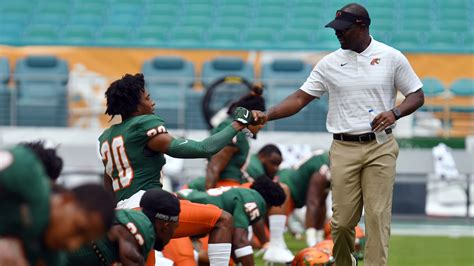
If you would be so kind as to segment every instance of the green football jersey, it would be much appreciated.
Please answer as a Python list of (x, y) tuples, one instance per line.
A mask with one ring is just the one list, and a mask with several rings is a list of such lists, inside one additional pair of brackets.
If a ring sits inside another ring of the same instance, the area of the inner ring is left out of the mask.
[[(119, 248), (117, 243), (110, 241), (106, 236), (98, 240), (83, 246), (77, 251), (69, 253), (67, 257), (68, 265), (111, 265), (114, 263), (119, 263)], [(140, 252), (146, 261), (148, 255), (154, 244), (155, 236), (155, 232), (151, 221), (140, 211), (125, 209), (121, 209), (116, 211), (115, 225), (120, 224), (126, 227), (135, 238), (140, 248)]]
[(40, 237), (46, 228), (49, 220), (49, 208), (50, 182), (45, 172), (42, 164), (35, 154), (28, 148), (22, 145), (18, 145), (9, 150), (0, 151), (0, 210), (0, 235), (9, 235), (18, 236), (23, 239), (35, 239)]
[(279, 171), (277, 175), (280, 177), (279, 181), (287, 185), (291, 191), (291, 195), (294, 201), (297, 208), (300, 208), (304, 206), (306, 202), (307, 190), (308, 189), (310, 180), (314, 172), (319, 171), (322, 166), (325, 165), (329, 166), (329, 157), (328, 153), (321, 150), (316, 150), (311, 156), (306, 159), (301, 161), (301, 163), (295, 166), (294, 169), (283, 169)]
[(100, 151), (106, 174), (112, 178), (112, 184), (117, 202), (128, 198), (140, 190), (145, 190), (162, 187), (161, 180), (161, 171), (166, 161), (163, 153), (153, 151), (147, 147), (147, 142), (155, 135), (167, 132), (162, 118), (156, 115), (142, 115), (127, 119), (119, 124), (113, 125), (109, 129), (105, 130), (99, 138)]
[(178, 197), (197, 203), (214, 205), (232, 214), (234, 222), (234, 227), (247, 229), (248, 226), (266, 215), (266, 205), (262, 196), (256, 191), (252, 189), (242, 188), (221, 187), (208, 190), (206, 192), (189, 189), (177, 191)]
[[(219, 179), (225, 179), (236, 180), (243, 184), (243, 178), (242, 169), (246, 163), (249, 152), (249, 142), (244, 132), (238, 132), (236, 136), (233, 138), (232, 143), (228, 144), (238, 148), (238, 152), (234, 154), (227, 165), (224, 169), (220, 174)], [(222, 130), (227, 126), (232, 123), (232, 119), (226, 119), (215, 128), (211, 132), (212, 135)]]
[(205, 185), (206, 180), (205, 177), (199, 177), (192, 180), (192, 181), (187, 184), (187, 188), (200, 191), (205, 191), (206, 186)]
[(254, 179), (261, 176), (266, 174), (264, 167), (257, 154), (253, 154), (250, 158), (249, 163), (247, 166), (246, 171), (250, 177), (254, 178)]

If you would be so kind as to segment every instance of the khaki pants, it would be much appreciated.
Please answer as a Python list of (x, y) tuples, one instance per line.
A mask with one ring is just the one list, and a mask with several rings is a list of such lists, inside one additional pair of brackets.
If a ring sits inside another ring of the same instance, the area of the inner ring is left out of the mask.
[(383, 144), (379, 144), (375, 141), (367, 142), (357, 142), (333, 140), (330, 151), (332, 201), (333, 215), (331, 222), (332, 236), (335, 243), (333, 252), (336, 260), (336, 266), (351, 266), (351, 254), (354, 250), (355, 233), (354, 228), (358, 223), (361, 217), (363, 206), (365, 210), (365, 220), (367, 239), (364, 258), (364, 266), (381, 266), (387, 264), (388, 251), (390, 232), (393, 187), (395, 174), (395, 166), (399, 148), (393, 135), (389, 135), (389, 141)]

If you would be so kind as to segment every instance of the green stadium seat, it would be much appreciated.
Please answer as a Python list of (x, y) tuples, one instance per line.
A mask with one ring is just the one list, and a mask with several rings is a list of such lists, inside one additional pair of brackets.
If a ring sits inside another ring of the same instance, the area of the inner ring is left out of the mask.
[(2, 5), (0, 9), (1, 14), (15, 13), (19, 13), (23, 14), (27, 17), (34, 9), (34, 5), (31, 5), (31, 3), (27, 1), (5, 1)]
[(150, 2), (146, 7), (145, 11), (148, 16), (152, 15), (157, 16), (176, 16), (180, 11), (180, 5), (176, 3), (173, 2), (175, 1), (166, 1), (166, 3), (162, 2)]
[(169, 39), (169, 43), (173, 46), (184, 48), (199, 47), (204, 41), (204, 27), (188, 27), (176, 27), (171, 31)]
[(242, 46), (248, 49), (258, 49), (256, 50), (264, 49), (262, 50), (274, 48), (276, 41), (275, 34), (276, 34), (275, 30), (271, 28), (261, 28), (253, 27), (244, 31), (241, 46)]
[(461, 39), (458, 34), (459, 33), (454, 32), (450, 32), (446, 31), (447, 32), (429, 32), (427, 35), (426, 43), (425, 47), (427, 50), (432, 49), (439, 51), (443, 51), (447, 52), (453, 49), (453, 47), (459, 47), (461, 44)]
[(7, 84), (9, 80), (10, 74), (8, 59), (5, 57), (0, 57), (0, 125), (10, 125), (10, 116), (11, 112), (10, 108), (11, 96), (11, 91), (7, 88)]
[(472, 1), (468, 0), (450, 0), (448, 1), (439, 1), (439, 9), (442, 10), (450, 9), (452, 8), (464, 10), (468, 10), (473, 7)]
[(325, 25), (321, 18), (320, 18), (316, 16), (314, 17), (295, 17), (291, 19), (287, 22), (288, 24), (288, 28), (298, 29), (305, 30), (314, 30), (316, 26), (316, 28), (322, 27)]
[(279, 38), (278, 45), (283, 48), (293, 48), (298, 49), (311, 48), (314, 46), (313, 39), (313, 31), (305, 29), (297, 30), (299, 29), (289, 29), (287, 30), (283, 30), (280, 34)]
[(166, 27), (171, 27), (175, 25), (176, 21), (176, 17), (171, 15), (145, 15), (142, 21), (141, 25), (144, 26)]
[(470, 16), (469, 9), (458, 8), (450, 7), (452, 8), (441, 9), (439, 10), (439, 14), (438, 19), (443, 20), (443, 19), (452, 20), (469, 20)]
[(208, 33), (207, 42), (207, 46), (214, 48), (221, 48), (226, 49), (239, 47), (240, 41), (240, 29), (233, 27), (220, 27), (209, 30), (211, 31)]
[(462, 96), (474, 96), (474, 79), (470, 78), (463, 78), (455, 81), (454, 81), (450, 87), (450, 92), (455, 95)]
[(400, 12), (398, 16), (398, 20), (399, 18), (403, 23), (403, 20), (408, 19), (424, 19), (428, 21), (430, 21), (433, 14), (432, 10), (424, 8), (412, 8), (410, 9), (405, 9)]
[(35, 44), (45, 45), (54, 44), (58, 41), (59, 35), (59, 28), (54, 25), (31, 25), (26, 28), (22, 40), (22, 44)]
[(392, 33), (390, 39), (390, 45), (391, 45), (397, 49), (402, 50), (412, 50), (423, 49), (423, 45), (424, 45), (421, 39), (420, 32), (416, 31), (410, 31), (404, 30), (406, 31)]
[(132, 40), (131, 35), (131, 28), (127, 27), (119, 26), (103, 26), (98, 30), (98, 34), (96, 40), (96, 44), (103, 45), (128, 46), (131, 40)]
[(454, 19), (456, 20), (450, 19), (442, 19), (438, 21), (439, 28), (441, 31), (458, 32), (467, 32), (471, 30), (472, 26), (467, 19)]
[(252, 14), (252, 10), (249, 5), (244, 5), (240, 4), (238, 5), (223, 5), (220, 9), (216, 14), (220, 17), (247, 17), (251, 15)]
[(208, 4), (198, 4), (192, 3), (194, 4), (185, 4), (183, 7), (185, 15), (186, 16), (212, 16), (215, 8), (212, 5)]
[(206, 61), (202, 67), (201, 78), (202, 84), (206, 87), (222, 77), (230, 75), (235, 75), (240, 76), (246, 79), (251, 82), (254, 78), (254, 73), (253, 64), (244, 61), (239, 57), (223, 56), (221, 57), (217, 57), (212, 60)]
[(335, 31), (331, 29), (325, 29), (318, 30), (315, 35), (315, 48), (323, 50), (334, 50), (340, 47), (340, 45), (335, 34)]
[(17, 99), (16, 103), (17, 125), (34, 126), (67, 126), (67, 93), (66, 84), (68, 77), (68, 65), (66, 61), (57, 58), (53, 56), (29, 56), (25, 58), (19, 59), (16, 63), (15, 72), (14, 76), (17, 84)]
[(185, 129), (208, 129), (207, 124), (204, 119), (204, 116), (202, 112), (202, 102), (204, 95), (204, 90), (199, 91), (193, 90), (186, 90), (185, 95), (186, 93), (185, 106), (186, 104), (185, 113)]
[(140, 23), (139, 19), (141, 19), (134, 14), (109, 14), (105, 19), (104, 25), (115, 26), (121, 26), (126, 27), (135, 26)]
[(107, 12), (107, 5), (104, 3), (99, 2), (95, 3), (96, 2), (93, 2), (89, 3), (83, 3), (77, 6), (75, 6), (71, 13), (73, 16), (76, 15), (81, 15), (100, 16), (104, 16)]
[(392, 19), (376, 18), (371, 20), (370, 31), (374, 30), (379, 31), (385, 31), (392, 32), (398, 30), (398, 25), (400, 24)]
[(156, 47), (165, 46), (165, 45), (167, 41), (169, 30), (170, 29), (166, 27), (154, 26), (140, 26), (136, 31), (135, 36), (136, 41), (146, 46), (154, 46)]
[(147, 88), (152, 98), (157, 104), (157, 108), (156, 113), (164, 117), (167, 122), (167, 127), (174, 128), (184, 128), (185, 95), (186, 91), (191, 90), (194, 83), (195, 75), (194, 65), (180, 57), (174, 56), (160, 56), (147, 61), (142, 65), (142, 71), (144, 74)]
[(48, 1), (48, 4), (41, 4), (37, 6), (37, 10), (36, 12), (41, 14), (46, 13), (66, 14), (71, 10), (71, 5), (65, 1), (61, 2)]
[(211, 27), (214, 23), (214, 21), (212, 17), (208, 16), (184, 16), (181, 21), (181, 22), (180, 26), (195, 27), (195, 26), (200, 27), (207, 28)]
[(377, 7), (379, 6), (375, 7), (372, 7), (368, 8), (369, 14), (372, 20), (373, 19), (394, 19), (395, 17), (394, 9), (389, 7), (390, 6), (385, 6)]
[(85, 26), (68, 25), (62, 29), (62, 32), (60, 36), (60, 42), (62, 42), (62, 44), (77, 45), (90, 45), (94, 43), (94, 32), (95, 32), (93, 28), (86, 26)]
[(39, 25), (43, 24), (58, 25), (63, 25), (67, 21), (69, 17), (67, 13), (60, 14), (56, 13), (43, 13), (41, 14), (37, 14), (32, 18), (31, 23), (32, 24), (39, 24)]
[(466, 51), (470, 52), (474, 52), (474, 32), (473, 32), (466, 34), (462, 34), (463, 38), (463, 50)]
[(82, 14), (78, 13), (80, 14), (73, 14), (70, 18), (68, 22), (69, 25), (78, 25), (94, 27), (94, 28), (104, 23), (104, 16), (99, 14)]
[(20, 40), (21, 35), (24, 28), (22, 25), (12, 24), (3, 24), (0, 28), (0, 44), (17, 44), (21, 41)]
[(404, 0), (398, 0), (398, 1), (400, 5), (400, 10), (403, 12), (407, 10), (414, 9), (422, 9), (427, 10), (431, 9), (434, 1), (422, 1)]
[[(304, 82), (307, 78), (311, 72), (313, 66), (299, 59), (276, 59), (271, 62), (262, 64), (261, 73), (261, 79), (263, 83), (267, 86), (270, 93), (276, 92), (282, 90), (293, 90), (300, 87)], [(279, 101), (283, 99), (277, 98), (274, 102)], [(271, 94), (269, 98), (273, 98)]]
[(421, 17), (419, 18), (407, 18), (402, 20), (402, 30), (414, 31), (423, 32), (431, 31), (432, 29), (433, 23), (431, 20), (427, 20), (426, 18)]
[(250, 19), (247, 17), (238, 16), (234, 16), (226, 17), (222, 16), (217, 22), (218, 26), (221, 27), (225, 28), (234, 27), (242, 29), (245, 28), (249, 25)]
[(266, 7), (261, 7), (257, 9), (256, 10), (256, 18), (263, 17), (277, 18), (284, 19), (287, 15), (287, 11), (285, 7), (283, 6), (274, 6), (268, 7), (270, 6), (264, 6)]
[(274, 30), (278, 30), (283, 28), (286, 23), (286, 20), (285, 20), (280, 17), (258, 17), (252, 21), (254, 27), (264, 27), (273, 28)]
[(436, 78), (432, 77), (426, 77), (422, 79), (424, 96), (428, 97), (432, 97), (441, 95), (445, 92), (445, 88), (441, 81)]
[(324, 8), (324, 4), (322, 3), (306, 3), (304, 4), (294, 5), (289, 11), (290, 17), (295, 18), (293, 19), (300, 18), (313, 18), (318, 15), (316, 13), (315, 15), (315, 10), (323, 10)]

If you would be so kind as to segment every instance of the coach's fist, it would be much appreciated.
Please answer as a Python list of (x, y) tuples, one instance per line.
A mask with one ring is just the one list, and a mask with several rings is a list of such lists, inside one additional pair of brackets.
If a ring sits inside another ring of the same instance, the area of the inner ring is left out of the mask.
[(251, 112), (247, 109), (242, 107), (238, 107), (234, 110), (233, 115), (234, 121), (240, 122), (241, 123), (245, 125), (247, 125), (251, 123), (253, 118)]
[(263, 125), (268, 121), (268, 117), (264, 112), (256, 110), (253, 110), (252, 112), (253, 122), (252, 120), (251, 124), (256, 125)]

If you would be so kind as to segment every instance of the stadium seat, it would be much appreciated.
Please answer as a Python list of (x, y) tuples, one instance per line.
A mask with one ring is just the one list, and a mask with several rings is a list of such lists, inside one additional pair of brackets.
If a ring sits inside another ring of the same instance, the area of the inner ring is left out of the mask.
[(186, 26), (181, 27), (177, 27), (173, 29), (170, 33), (169, 38), (169, 44), (174, 47), (181, 48), (192, 48), (199, 47), (204, 41), (204, 27), (192, 26), (194, 27)]
[(277, 45), (275, 37), (276, 33), (274, 29), (267, 27), (260, 28), (258, 27), (251, 27), (243, 32), (243, 36), (242, 41), (240, 46), (247, 49), (254, 50), (262, 50), (274, 48), (276, 44)]
[(327, 50), (331, 51), (336, 49), (340, 47), (340, 45), (335, 34), (334, 30), (330, 29), (321, 29), (316, 32), (315, 37), (315, 48), (318, 48), (322, 50)]
[(223, 49), (234, 48), (239, 47), (240, 41), (240, 29), (231, 27), (226, 28), (224, 27), (215, 28), (210, 30), (207, 37), (207, 46), (213, 48), (219, 48)]
[(160, 26), (159, 25), (155, 26), (149, 25), (151, 26), (142, 26), (137, 29), (135, 33), (135, 40), (139, 41), (142, 45), (146, 46), (157, 47), (162, 47), (166, 45), (168, 38), (169, 28)]
[(424, 44), (421, 40), (420, 32), (416, 31), (402, 31), (400, 32), (395, 32), (391, 34), (390, 43), (393, 47), (397, 47), (397, 49), (402, 50), (413, 50), (422, 49), (422, 48)]
[(17, 99), (16, 104), (17, 124), (24, 126), (67, 126), (68, 112), (67, 90), (66, 85), (68, 78), (68, 65), (66, 61), (57, 58), (53, 56), (27, 56), (29, 57), (17, 60), (14, 75), (17, 86)]
[(187, 90), (190, 90), (194, 82), (194, 65), (180, 57), (174, 56), (159, 56), (145, 62), (142, 67), (142, 71), (145, 77), (146, 86), (152, 98), (156, 103), (156, 113), (162, 116), (165, 120), (168, 127), (173, 128), (183, 128), (185, 116), (185, 94)]
[(459, 136), (474, 135), (474, 79), (470, 78), (463, 78), (455, 81), (450, 87), (450, 91), (453, 97), (449, 98), (450, 114), (449, 112), (450, 121), (452, 126), (449, 133), (453, 136)]
[(204, 130), (202, 129), (207, 129), (207, 124), (204, 119), (204, 116), (202, 112), (202, 102), (204, 95), (204, 91), (187, 90), (186, 92), (185, 107), (186, 105), (185, 114), (185, 129), (195, 129), (193, 130), (199, 129)]
[(205, 62), (202, 67), (201, 80), (205, 88), (218, 79), (230, 75), (235, 75), (240, 76), (252, 82), (254, 78), (254, 71), (252, 63), (245, 62), (239, 57), (226, 57), (222, 56), (209, 61)]
[(62, 30), (62, 32), (60, 35), (60, 41), (62, 44), (73, 45), (90, 45), (94, 43), (95, 36), (94, 35), (94, 31), (91, 27), (78, 25), (67, 25), (69, 26), (65, 26)]
[(278, 38), (278, 42), (279, 46), (284, 47), (288, 49), (294, 48), (299, 49), (303, 48), (310, 49), (315, 45), (313, 42), (313, 31), (304, 29), (299, 30), (295, 29), (291, 29), (287, 30), (283, 30), (280, 34)]
[(220, 16), (216, 23), (219, 28), (228, 28), (233, 27), (241, 29), (241, 30), (247, 27), (251, 20), (247, 17), (237, 16), (229, 16), (223, 17), (225, 16)]
[(450, 51), (453, 47), (459, 47), (461, 38), (459, 36), (457, 32), (452, 32), (447, 31), (443, 32), (428, 32), (425, 46), (425, 50), (429, 50), (432, 49), (437, 51), (446, 52)]
[(165, 15), (146, 15), (143, 19), (141, 25), (144, 26), (164, 27), (168, 27), (168, 28), (173, 26), (177, 23), (176, 19), (173, 15), (167, 14), (163, 14)]
[(197, 26), (200, 27), (207, 28), (211, 27), (214, 23), (214, 21), (212, 17), (208, 16), (184, 16), (181, 21), (180, 26), (191, 27)]
[(152, 59), (145, 61), (142, 67), (142, 73), (144, 74), (147, 86), (153, 86), (157, 87), (162, 86), (178, 88), (186, 88), (191, 89), (194, 84), (195, 76), (195, 69), (193, 63), (185, 60), (186, 59), (176, 56), (159, 56)]
[(425, 97), (425, 103), (420, 109), (420, 111), (428, 112), (437, 113), (439, 114), (439, 118), (442, 118), (447, 103), (445, 94), (446, 90), (444, 86), (441, 81), (436, 78), (432, 77), (426, 77), (422, 79), (423, 86), (423, 90)]
[(267, 86), (270, 96), (274, 92), (278, 90), (285, 89), (294, 90), (298, 88), (302, 85), (309, 75), (313, 66), (299, 59), (275, 59), (273, 62), (264, 64), (262, 65), (261, 74), (261, 81)]
[(59, 35), (59, 28), (55, 25), (29, 25), (25, 30), (24, 35), (22, 39), (22, 44), (27, 45), (43, 45), (54, 44), (58, 41)]
[(84, 14), (79, 13), (75, 14), (72, 14), (68, 22), (68, 25), (81, 26), (87, 26), (91, 28), (95, 28), (99, 25), (102, 25), (104, 21), (104, 16), (100, 14), (90, 14), (86, 13)]
[(10, 73), (8, 59), (4, 57), (0, 57), (0, 125), (10, 125), (10, 107), (11, 95), (10, 91), (7, 87), (8, 82)]
[(96, 40), (96, 44), (102, 45), (121, 46), (125, 46), (130, 45), (129, 41), (132, 41), (131, 36), (131, 28), (122, 26), (102, 26), (98, 31)]

